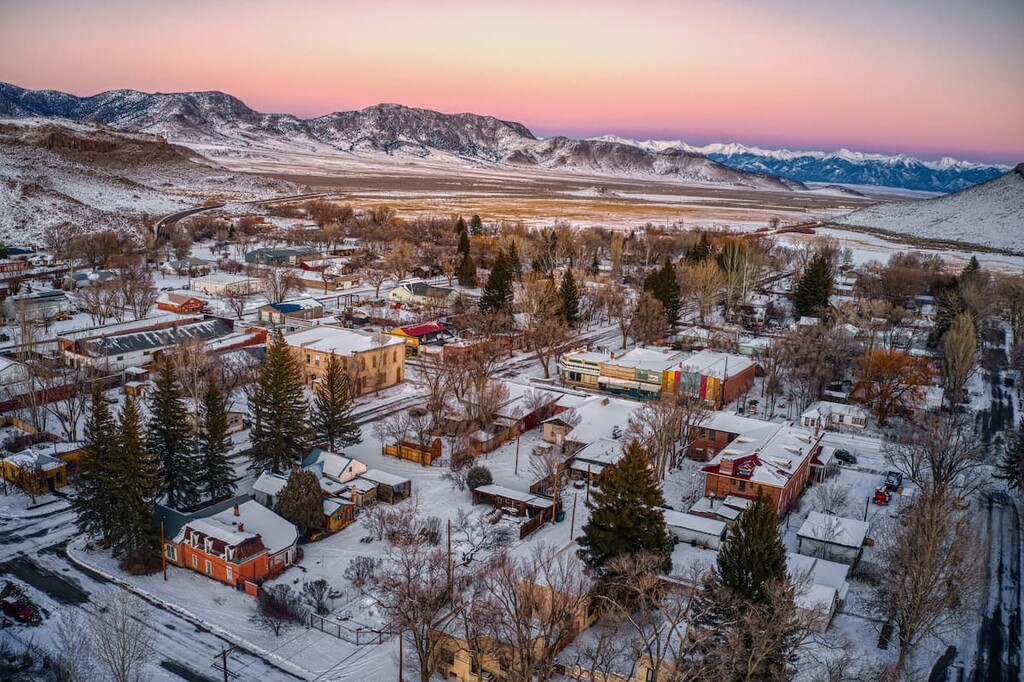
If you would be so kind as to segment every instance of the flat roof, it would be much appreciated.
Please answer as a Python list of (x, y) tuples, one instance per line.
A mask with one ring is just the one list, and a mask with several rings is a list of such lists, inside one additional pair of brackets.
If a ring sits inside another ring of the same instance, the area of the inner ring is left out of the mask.
[(550, 499), (527, 492), (523, 492), (515, 490), (496, 484), (478, 486), (475, 491), (483, 494), (515, 500), (536, 508), (550, 508), (554, 506), (554, 501)]
[(394, 345), (405, 345), (405, 340), (389, 334), (359, 331), (327, 326), (320, 326), (289, 334), (284, 337), (287, 344), (292, 347), (305, 348), (316, 351), (341, 355), (348, 355)]

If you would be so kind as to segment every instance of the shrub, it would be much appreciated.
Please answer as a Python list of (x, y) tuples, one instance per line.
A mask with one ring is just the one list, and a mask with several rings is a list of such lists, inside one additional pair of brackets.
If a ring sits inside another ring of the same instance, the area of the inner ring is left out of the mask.
[(493, 476), (489, 469), (483, 465), (473, 465), (466, 474), (466, 483), (471, 491), (481, 486), (493, 484)]

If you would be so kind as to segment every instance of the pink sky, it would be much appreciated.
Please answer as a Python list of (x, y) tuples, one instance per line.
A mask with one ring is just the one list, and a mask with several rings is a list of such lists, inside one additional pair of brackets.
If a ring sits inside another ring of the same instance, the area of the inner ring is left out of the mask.
[(522, 122), (540, 135), (588, 136), (611, 132), (629, 136), (681, 139), (694, 143), (716, 141), (800, 148), (903, 152), (931, 158), (946, 155), (1010, 163), (1024, 161), (1024, 3), (1019, 0), (860, 2), (793, 0), (723, 2), (572, 0), (500, 2), (375, 0), (370, 1), (151, 1), (0, 0), (0, 80), (31, 88), (52, 88), (84, 95), (115, 88), (165, 91), (218, 89), (234, 94), (256, 109), (310, 116), (390, 101), (447, 111), (473, 111)]

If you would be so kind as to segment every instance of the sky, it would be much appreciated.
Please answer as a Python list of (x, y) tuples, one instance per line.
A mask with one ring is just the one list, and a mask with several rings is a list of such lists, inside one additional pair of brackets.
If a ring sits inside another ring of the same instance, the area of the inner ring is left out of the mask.
[(176, 0), (0, 0), (0, 80), (35, 89), (58, 89), (83, 96), (118, 87), (152, 91), (220, 90), (236, 95), (256, 110), (310, 116), (392, 102), (450, 112), (470, 111), (525, 123), (536, 135), (592, 136), (613, 133), (629, 137), (683, 140), (690, 143), (733, 142), (777, 148), (901, 152), (931, 159), (945, 156), (1006, 163), (1024, 162), (1024, 0), (727, 0), (722, 2), (678, 0), (429, 0)]

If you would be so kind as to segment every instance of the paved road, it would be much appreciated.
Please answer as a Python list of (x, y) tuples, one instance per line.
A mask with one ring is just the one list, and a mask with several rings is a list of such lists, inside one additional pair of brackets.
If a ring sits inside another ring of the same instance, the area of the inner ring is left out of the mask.
[[(162, 218), (155, 223), (153, 227), (154, 235), (159, 237), (161, 229), (169, 227), (181, 220), (194, 215), (207, 211), (223, 208), (225, 205), (223, 202), (218, 204), (206, 205), (187, 209), (173, 213)], [(261, 200), (239, 203), (255, 205), (265, 205), (306, 198), (311, 198), (325, 196), (332, 193), (317, 192), (292, 195), (265, 200)]]

